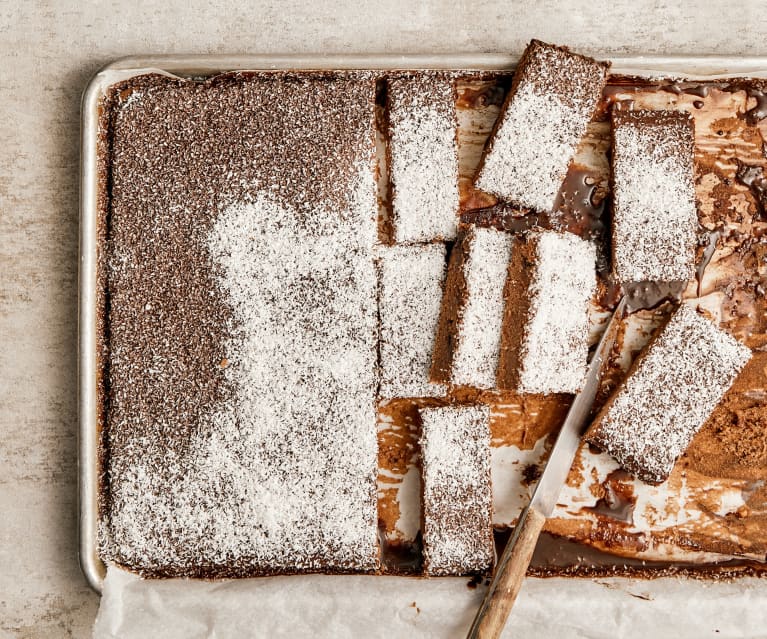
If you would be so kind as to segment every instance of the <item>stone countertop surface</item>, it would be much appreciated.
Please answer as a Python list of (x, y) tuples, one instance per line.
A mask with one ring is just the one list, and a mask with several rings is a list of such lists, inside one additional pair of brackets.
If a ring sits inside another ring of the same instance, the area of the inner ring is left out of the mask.
[(178, 53), (377, 53), (521, 52), (531, 37), (571, 46), (594, 55), (657, 53), (767, 55), (767, 13), (760, 2), (745, 0), (739, 3), (597, 0), (559, 3), (552, 0), (394, 1), (349, 0), (312, 4), (301, 0), (257, 0), (253, 2), (210, 0), (197, 6), (177, 0), (158, 2), (0, 0), (0, 347), (0, 638), (89, 637), (99, 598), (86, 585), (77, 562), (76, 470), (76, 337), (79, 126), (81, 93), (92, 75), (104, 65), (124, 55)]

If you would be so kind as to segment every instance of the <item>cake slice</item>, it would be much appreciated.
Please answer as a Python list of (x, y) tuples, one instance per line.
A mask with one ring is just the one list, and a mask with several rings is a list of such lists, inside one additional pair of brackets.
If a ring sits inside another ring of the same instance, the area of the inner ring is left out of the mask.
[(517, 67), (511, 88), (487, 143), (475, 182), (477, 188), (524, 208), (547, 212), (552, 209), (572, 158), (600, 101), (610, 65), (571, 52), (565, 48), (533, 40), (526, 49)]
[(429, 371), (436, 332), (446, 267), (446, 252), (444, 244), (425, 245), (403, 245), (381, 248), (379, 261), (380, 281), (379, 297), (381, 384), (379, 395), (384, 398), (442, 396), (445, 391), (444, 385), (429, 382)]
[(524, 393), (577, 393), (580, 389), (585, 375), (589, 345), (589, 329), (588, 306), (596, 285), (596, 249), (594, 244), (569, 233), (550, 231), (537, 231), (514, 241), (505, 294), (505, 314), (502, 333), (497, 387)]
[(586, 435), (586, 440), (612, 455), (624, 469), (646, 482), (659, 483), (667, 479), (677, 459), (686, 449), (692, 439), (713, 411), (751, 356), (750, 350), (684, 303), (673, 315), (662, 330), (635, 362), (628, 376), (601, 411)]
[(696, 234), (698, 222), (695, 199), (694, 168), (694, 123), (690, 113), (671, 111), (627, 111), (612, 109), (612, 181), (613, 197), (612, 244), (614, 273), (619, 282), (664, 281), (688, 281), (695, 275)]
[(431, 370), (431, 381), (484, 388), (494, 388), (497, 373), (501, 328), (503, 317), (503, 292), (511, 252), (512, 238), (510, 234), (490, 228), (470, 227), (461, 233), (452, 250), (441, 308)]
[(389, 79), (387, 88), (389, 138), (387, 151), (394, 241), (399, 243), (454, 239), (457, 231), (459, 202), (455, 94), (452, 80), (441, 75), (423, 74), (418, 76)]
[(485, 406), (449, 406), (438, 408), (426, 408), (419, 410), (422, 421), (421, 453), (423, 472), (423, 539), (424, 573), (430, 576), (467, 574), (487, 571), (494, 561), (490, 464), (489, 408)]

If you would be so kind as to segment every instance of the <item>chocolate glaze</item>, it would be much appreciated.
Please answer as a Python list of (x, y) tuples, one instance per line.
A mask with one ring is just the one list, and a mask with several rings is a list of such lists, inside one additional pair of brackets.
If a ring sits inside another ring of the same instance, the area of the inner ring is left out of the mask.
[(679, 302), (684, 291), (688, 284), (684, 281), (660, 282), (645, 281), (641, 282), (635, 282), (623, 283), (623, 288), (627, 301), (627, 308), (629, 312), (632, 312), (645, 309), (653, 309), (665, 302)]
[(605, 225), (603, 218), (605, 209), (607, 190), (600, 182), (599, 176), (588, 170), (574, 165), (569, 171), (555, 202), (554, 211), (551, 217), (551, 222), (563, 229), (589, 239), (599, 240), (604, 237)]
[(381, 572), (385, 574), (415, 575), (422, 573), (423, 564), (422, 537), (420, 531), (414, 541), (394, 541), (386, 538), (382, 529), (379, 536), (381, 548)]
[(767, 96), (763, 90), (751, 87), (746, 90), (748, 96), (756, 99), (756, 105), (744, 113), (742, 117), (748, 124), (755, 125), (767, 116)]
[(767, 178), (764, 174), (764, 167), (757, 165), (750, 165), (736, 159), (737, 165), (736, 180), (749, 188), (755, 199), (757, 204), (757, 212), (760, 219), (767, 219), (765, 212), (767, 201)]
[(529, 464), (524, 467), (522, 475), (523, 477), (522, 483), (529, 486), (537, 481), (540, 477), (542, 473), (542, 469), (536, 464)]
[(503, 103), (510, 84), (510, 78), (505, 79), (507, 80), (482, 85), (477, 88), (467, 87), (462, 87), (457, 96), (456, 105), (457, 108), (471, 109), (477, 109), (489, 106), (495, 106), (500, 107)]
[(699, 84), (682, 81), (672, 81), (661, 85), (660, 89), (677, 95), (684, 94), (692, 95), (698, 97), (703, 98), (707, 97), (712, 86), (711, 84)]
[(603, 90), (603, 97), (595, 116), (595, 120), (600, 121), (605, 120), (612, 109), (625, 109), (629, 110), (633, 108), (634, 100), (620, 97), (628, 93), (636, 93), (638, 88), (614, 83), (611, 77), (610, 82)]
[(477, 574), (471, 577), (470, 581), (467, 582), (467, 587), (472, 590), (477, 588), (481, 584), (485, 581), (485, 576)]
[(605, 494), (597, 502), (595, 506), (585, 508), (585, 510), (631, 525), (633, 524), (633, 514), (636, 500), (631, 483), (626, 481), (631, 479), (630, 475), (621, 468), (610, 473), (603, 484)]
[(493, 206), (464, 211), (461, 216), (462, 223), (495, 228), (515, 233), (523, 233), (535, 227), (552, 230), (572, 232), (582, 237), (597, 240), (602, 239), (605, 229), (603, 218), (606, 200), (606, 189), (600, 184), (599, 176), (592, 171), (574, 165), (569, 171), (557, 197), (553, 211), (549, 213), (528, 212), (512, 204), (501, 202)]

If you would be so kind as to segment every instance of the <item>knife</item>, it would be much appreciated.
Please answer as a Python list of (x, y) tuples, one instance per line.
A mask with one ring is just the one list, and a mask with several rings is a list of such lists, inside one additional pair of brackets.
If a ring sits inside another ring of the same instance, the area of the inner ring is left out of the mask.
[(626, 305), (626, 298), (622, 297), (611, 317), (588, 367), (583, 387), (573, 401), (530, 502), (520, 515), (511, 537), (498, 562), (493, 578), (468, 634), (468, 639), (494, 639), (500, 636), (514, 603), (529, 565), (540, 533), (547, 518), (551, 516), (568, 475), (590, 415), (599, 385), (604, 362), (612, 349)]

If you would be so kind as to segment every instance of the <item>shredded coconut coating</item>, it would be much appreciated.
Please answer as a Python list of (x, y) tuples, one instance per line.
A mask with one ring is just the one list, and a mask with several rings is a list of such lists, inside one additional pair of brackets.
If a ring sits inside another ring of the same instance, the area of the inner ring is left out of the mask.
[(110, 276), (111, 308), (109, 450), (107, 465), (109, 498), (102, 528), (103, 556), (143, 574), (218, 577), (306, 571), (373, 571), (379, 563), (376, 493), (377, 457), (377, 276), (373, 250), (378, 235), (373, 126), (375, 82), (277, 75), (265, 78), (232, 76), (207, 84), (155, 80), (142, 99), (121, 110), (116, 119)]
[(693, 120), (690, 114), (678, 112), (648, 111), (625, 112), (615, 111), (613, 118), (613, 244), (614, 268), (617, 279), (622, 282), (657, 281), (683, 281), (691, 279), (695, 273), (696, 234), (698, 222), (695, 198), (694, 169), (694, 137)]
[(693, 437), (711, 414), (751, 356), (750, 350), (684, 303), (674, 314), (660, 334), (640, 357), (628, 377), (603, 410), (585, 438), (612, 455), (625, 469), (644, 481), (658, 484), (668, 477), (678, 457), (685, 451)]
[(423, 472), (423, 495), (424, 527), (423, 531), (424, 573), (431, 576), (463, 574), (486, 571), (491, 566), (494, 556), (491, 515), (490, 448), (489, 409), (485, 406), (454, 406), (450, 407), (420, 409), (422, 428), (421, 449)]
[(395, 246), (379, 248), (380, 286), (379, 298), (381, 379), (380, 396), (384, 398), (444, 396), (445, 385), (429, 382), (429, 370), (437, 326), (446, 267), (446, 249), (442, 243), (424, 246)]
[(596, 286), (596, 248), (594, 244), (569, 233), (550, 232), (531, 233), (528, 239), (534, 246), (536, 260), (528, 292), (530, 306), (521, 347), (518, 393), (575, 393), (579, 391), (585, 377), (589, 346), (589, 326), (588, 307)]
[(493, 135), (489, 140), (476, 181), (477, 188), (524, 207), (545, 213), (552, 209), (572, 158), (598, 105), (606, 79), (609, 65), (573, 53), (561, 48), (533, 41), (526, 51), (515, 74), (514, 83)]
[[(361, 209), (348, 211), (346, 224), (333, 225), (331, 211), (318, 211), (306, 230), (294, 209), (265, 192), (252, 201), (234, 204), (221, 214), (209, 239), (210, 252), (222, 270), (220, 283), (235, 311), (231, 337), (225, 348), (228, 362), (226, 372), (234, 392), (211, 413), (200, 432), (190, 440), (188, 458), (167, 455), (165, 472), (176, 481), (166, 482), (138, 461), (133, 464), (133, 482), (123, 482), (112, 522), (119, 543), (130, 550), (134, 561), (167, 553), (165, 560), (181, 561), (174, 546), (194, 547), (200, 563), (245, 559), (260, 570), (337, 568), (376, 569), (378, 560), (375, 480), (378, 466), (375, 411), (376, 365), (375, 269), (358, 229), (371, 225), (366, 216), (376, 204), (371, 173), (362, 180)], [(156, 546), (156, 537), (146, 532), (166, 529), (166, 547)]]
[(465, 385), (480, 388), (495, 388), (504, 305), (503, 295), (513, 239), (511, 234), (489, 228), (472, 228), (467, 233), (468, 255), (463, 264), (463, 273), (466, 285), (466, 299), (459, 316), (455, 350), (452, 363), (451, 380), (454, 385)]
[(457, 231), (459, 198), (458, 183), (458, 162), (456, 132), (457, 124), (453, 83), (451, 79), (439, 76), (424, 75), (420, 77), (390, 79), (388, 83), (389, 125), (389, 164), (394, 237), (395, 242), (420, 242), (454, 239)]

